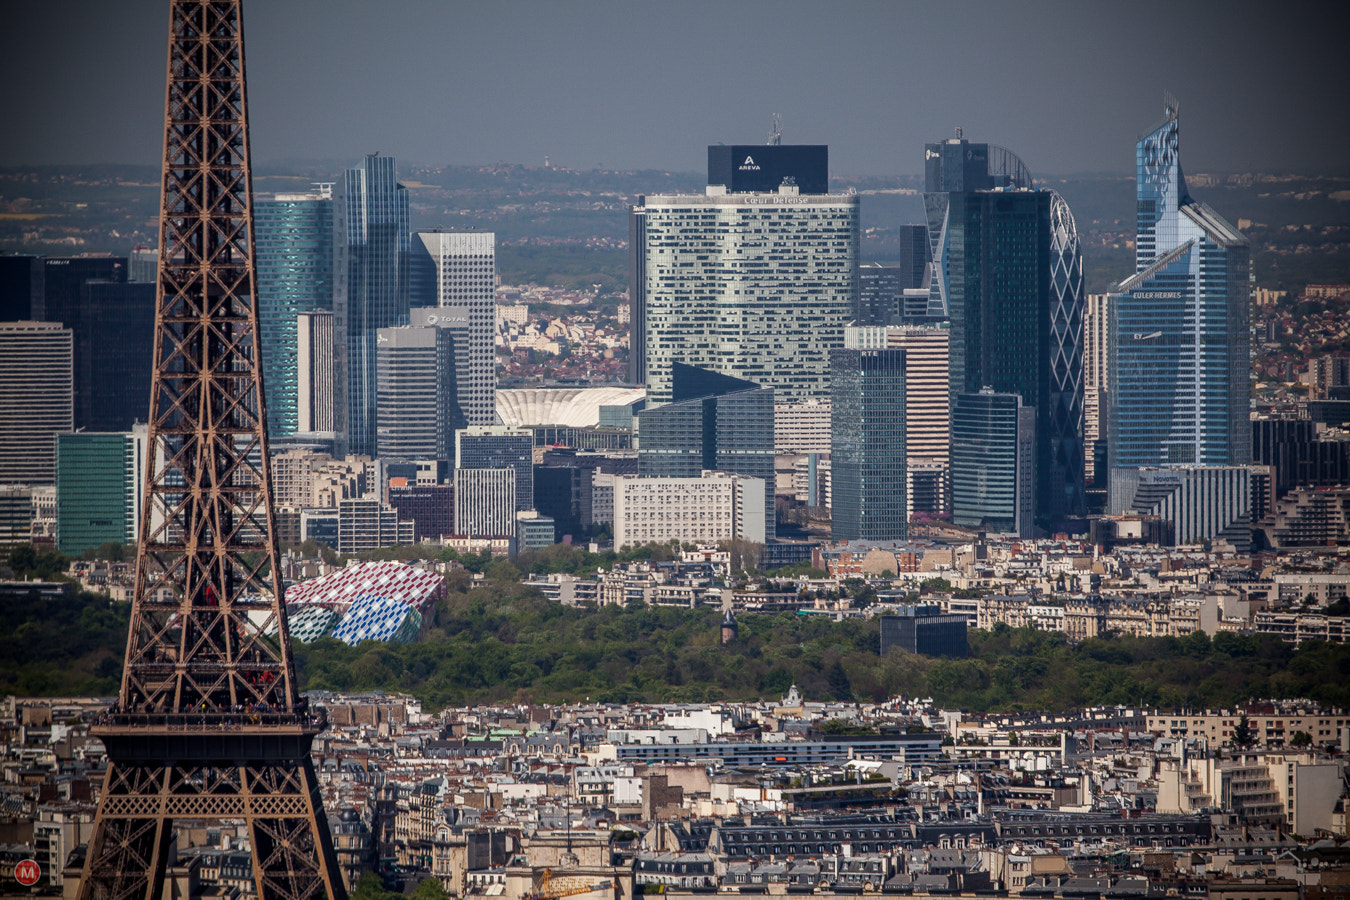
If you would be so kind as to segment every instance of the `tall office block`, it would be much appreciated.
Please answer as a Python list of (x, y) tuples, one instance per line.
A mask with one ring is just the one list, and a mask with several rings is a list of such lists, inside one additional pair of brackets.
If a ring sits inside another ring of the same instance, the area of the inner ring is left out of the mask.
[(336, 418), (346, 453), (372, 455), (376, 449), (377, 395), (377, 329), (406, 324), (409, 310), (408, 269), (411, 230), (407, 189), (398, 182), (394, 157), (368, 156), (357, 166), (347, 170), (333, 188), (335, 354)]
[(151, 383), (156, 293), (153, 283), (86, 281), (81, 287), (81, 305), (69, 324), (73, 333), (75, 427), (94, 432), (123, 432), (146, 420)]
[(960, 394), (953, 398), (951, 459), (952, 519), (954, 524), (1029, 537), (1032, 533), (1035, 490), (1035, 434), (1037, 423), (1035, 410), (1023, 404), (1019, 395), (984, 390), (977, 393)]
[(637, 416), (639, 438), (638, 475), (650, 477), (699, 478), (704, 471), (713, 470), (760, 479), (766, 487), (763, 504), (767, 537), (775, 536), (774, 483), (775, 390), (743, 380), (676, 362), (671, 367), (671, 403), (643, 409)]
[[(1168, 99), (1162, 120), (1136, 144), (1137, 182), (1136, 274), (1115, 287), (1111, 301), (1109, 465), (1114, 469), (1143, 466), (1242, 465), (1250, 461), (1249, 241), (1212, 209), (1190, 196), (1179, 162), (1178, 106)], [(1124, 498), (1113, 490), (1108, 501), (1112, 512), (1123, 509)]]
[(1084, 511), (1082, 340), (1083, 290), (1081, 250), (1072, 214), (1063, 199), (1053, 191), (1036, 190), (1025, 165), (1006, 149), (957, 139), (927, 145), (925, 199), (934, 264), (929, 312), (951, 316), (950, 363), (952, 397), (990, 387), (996, 392), (1017, 394), (1037, 413), (1036, 517), (1048, 525)]
[(26, 321), (0, 324), (0, 483), (53, 484), (55, 476), (54, 452), (56, 434), (73, 430), (72, 332), (58, 323)]
[(842, 346), (843, 328), (856, 314), (859, 231), (858, 196), (824, 193), (828, 174), (825, 147), (709, 147), (709, 185), (704, 195), (653, 195), (641, 200), (632, 212), (634, 258), (632, 340), (637, 368), (633, 376), (647, 386), (650, 405), (672, 401), (671, 368), (676, 361), (773, 388), (781, 403), (828, 397), (829, 351)]
[[(415, 311), (413, 324), (432, 324), (455, 330), (457, 348), (456, 395), (466, 425), (490, 425), (494, 423), (496, 378), (495, 361), (495, 234), (482, 232), (460, 233), (438, 232), (417, 232), (411, 240), (410, 301)], [(436, 320), (415, 320), (420, 315), (424, 319), (434, 314)]]
[(456, 424), (456, 402), (453, 341), (449, 332), (433, 327), (403, 326), (379, 329), (377, 368), (378, 400), (377, 425), (377, 456), (382, 459), (429, 460), (447, 460), (451, 458)]
[(859, 301), (855, 324), (865, 326), (898, 325), (908, 321), (927, 317), (928, 307), (925, 275), (929, 259), (927, 227), (923, 225), (900, 225), (898, 229), (898, 263), (890, 265), (870, 263), (860, 266)]
[(830, 449), (831, 409), (830, 402), (823, 400), (813, 400), (803, 403), (774, 403), (774, 436), (775, 452), (779, 454), (828, 454)]
[(1108, 475), (1096, 471), (1097, 450), (1104, 447), (1109, 428), (1109, 403), (1110, 299), (1110, 294), (1088, 294), (1084, 315), (1084, 439), (1086, 480), (1100, 490), (1106, 483)]
[(454, 497), (452, 484), (407, 484), (389, 487), (389, 504), (397, 513), (399, 519), (414, 522), (416, 539), (420, 541), (439, 538), (454, 533)]
[(154, 284), (157, 279), (159, 260), (159, 252), (157, 248), (146, 248), (138, 245), (132, 248), (128, 256), (127, 278), (128, 282)]
[(33, 311), (42, 307), (44, 261), (40, 257), (29, 255), (0, 255), (0, 321), (29, 321), (34, 319)]
[(456, 535), (473, 537), (490, 537), (515, 536), (517, 504), (516, 488), (518, 475), (514, 468), (456, 468), (454, 475), (454, 518)]
[(907, 536), (905, 402), (905, 350), (871, 350), (839, 349), (831, 353), (832, 411), (831, 470), (832, 486), (832, 537), (837, 540), (904, 540)]
[(39, 321), (60, 322), (69, 328), (77, 314), (81, 299), (81, 289), (86, 281), (104, 281), (124, 284), (127, 280), (127, 258), (108, 255), (92, 255), (76, 257), (50, 257), (42, 259), (42, 289), (40, 306), (34, 307), (32, 318)]
[(152, 349), (155, 294), (154, 284), (127, 284), (127, 258), (101, 255), (42, 259), (42, 298), (33, 318), (62, 324), (72, 331), (72, 372), (75, 427), (98, 431), (124, 431), (134, 422), (144, 419), (150, 381), (149, 355)]
[(145, 473), (147, 428), (143, 426), (130, 433), (69, 433), (56, 435), (56, 488), (58, 549), (63, 554), (77, 556), (104, 543), (135, 544), (139, 525)]
[[(509, 469), (515, 473), (514, 500), (517, 510), (533, 509), (533, 431), (506, 426), (472, 426), (455, 432), (455, 469)], [(514, 524), (506, 530), (494, 534), (514, 534)]]
[(296, 426), (298, 432), (334, 432), (335, 426), (334, 315), (329, 310), (298, 313), (296, 328)]
[(300, 382), (305, 378), (300, 369), (298, 315), (333, 308), (333, 205), (331, 185), (322, 185), (318, 191), (303, 193), (277, 193), (270, 198), (256, 200), (254, 206), (258, 299), (269, 432), (273, 435), (288, 435), (304, 429), (299, 426)]
[(945, 464), (948, 460), (950, 391), (949, 350), (950, 330), (945, 324), (877, 327), (850, 327), (846, 329), (845, 346), (854, 349), (905, 349), (905, 422), (907, 458), (911, 460), (921, 458), (939, 461)]

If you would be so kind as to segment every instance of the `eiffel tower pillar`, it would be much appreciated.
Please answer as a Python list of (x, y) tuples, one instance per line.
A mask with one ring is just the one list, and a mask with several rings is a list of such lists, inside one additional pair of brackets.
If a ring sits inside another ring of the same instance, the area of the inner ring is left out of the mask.
[(109, 763), (80, 887), (84, 900), (162, 897), (175, 819), (237, 820), (246, 824), (259, 898), (346, 898), (309, 754), (312, 741), (324, 724), (299, 695), (290, 651), (275, 537), (260, 360), (240, 0), (171, 0), (155, 349), (146, 481), (129, 637), (118, 703), (92, 731), (107, 747)]

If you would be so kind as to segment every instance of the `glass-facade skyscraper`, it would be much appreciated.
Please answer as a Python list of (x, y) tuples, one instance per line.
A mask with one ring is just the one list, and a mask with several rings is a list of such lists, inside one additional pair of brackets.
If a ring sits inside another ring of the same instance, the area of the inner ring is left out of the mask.
[(61, 553), (77, 556), (104, 543), (134, 544), (140, 523), (148, 426), (143, 425), (128, 433), (95, 433), (85, 432), (62, 434), (56, 436), (56, 495), (58, 548)]
[(955, 411), (955, 397), (989, 388), (998, 393), (1016, 394), (1036, 415), (1036, 518), (1048, 526), (1083, 514), (1085, 508), (1082, 357), (1084, 296), (1081, 251), (1074, 220), (1065, 200), (1053, 191), (1035, 189), (1026, 166), (1006, 149), (957, 139), (926, 146), (926, 204), (934, 258), (929, 312), (950, 316), (950, 390)]
[[(1242, 465), (1250, 462), (1249, 242), (1210, 207), (1190, 197), (1179, 159), (1177, 104), (1167, 101), (1162, 119), (1136, 145), (1137, 193), (1136, 274), (1117, 285), (1110, 302), (1110, 414), (1108, 460), (1112, 471), (1143, 466)], [(1108, 503), (1113, 512), (1131, 502), (1126, 478), (1117, 489), (1114, 476)]]
[(290, 435), (299, 431), (298, 396), (300, 383), (297, 317), (302, 313), (333, 309), (333, 204), (330, 186), (324, 186), (318, 192), (277, 194), (270, 199), (258, 199), (254, 205), (255, 257), (263, 370), (269, 432), (273, 435)]
[(394, 157), (368, 156), (357, 166), (346, 171), (334, 187), (334, 279), (336, 415), (340, 440), (347, 453), (373, 455), (376, 451), (377, 395), (377, 330), (408, 323), (409, 304), (408, 273), (411, 232), (408, 190), (398, 182)]
[(955, 525), (980, 528), (1031, 537), (1036, 472), (1035, 457), (1037, 414), (1018, 395), (983, 390), (953, 397), (951, 454), (952, 520)]
[(902, 349), (838, 349), (831, 353), (831, 471), (832, 493), (831, 512), (832, 539), (887, 541), (907, 539), (906, 390), (906, 351)]

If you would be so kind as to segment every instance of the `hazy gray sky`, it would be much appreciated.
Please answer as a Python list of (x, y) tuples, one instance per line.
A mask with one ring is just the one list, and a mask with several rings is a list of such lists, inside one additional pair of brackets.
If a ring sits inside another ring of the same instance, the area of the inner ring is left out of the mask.
[[(1288, 171), (1311, 174), (1350, 169), (1350, 93), (1340, 31), (1321, 2), (896, 2), (761, 0), (757, 2), (609, 2), (605, 0), (250, 0), (244, 12), (254, 167), (290, 160), (328, 159), (349, 162), (374, 151), (429, 165), (553, 161), (562, 166), (701, 171), (709, 144), (765, 141), (772, 113), (781, 113), (785, 143), (829, 143), (832, 172), (852, 175), (918, 173), (924, 142), (945, 138), (960, 124), (969, 139), (1003, 144), (1017, 152), (1035, 173), (1131, 172), (1136, 136), (1160, 115), (1162, 92), (1169, 89), (1181, 100), (1183, 165), (1191, 172)], [(0, 165), (105, 162), (159, 164), (168, 0), (6, 0), (0, 33)]]

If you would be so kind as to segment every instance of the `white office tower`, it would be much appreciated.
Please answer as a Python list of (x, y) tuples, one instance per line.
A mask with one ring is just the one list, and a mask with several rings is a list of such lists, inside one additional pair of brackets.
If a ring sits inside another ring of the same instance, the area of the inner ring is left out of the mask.
[(318, 310), (299, 313), (297, 317), (297, 392), (296, 403), (298, 431), (331, 433), (335, 430), (334, 365), (334, 316), (331, 311)]
[[(1109, 402), (1110, 298), (1110, 294), (1088, 294), (1084, 318), (1084, 454), (1087, 481), (1096, 482), (1094, 445), (1107, 436)], [(1105, 487), (1105, 471), (1100, 483), (1094, 483), (1097, 490)]]
[(473, 537), (514, 537), (516, 526), (516, 472), (513, 468), (471, 469), (458, 468), (454, 472), (455, 531), (457, 535)]
[(794, 455), (830, 452), (831, 404), (828, 399), (813, 400), (800, 403), (774, 403), (774, 413), (775, 453), (782, 455)]
[(58, 322), (20, 321), (0, 324), (0, 483), (55, 484), (55, 435), (73, 430), (73, 332)]
[[(647, 386), (649, 406), (672, 401), (671, 366), (678, 362), (774, 388), (776, 401), (791, 403), (829, 398), (830, 351), (843, 347), (843, 327), (854, 318), (858, 288), (859, 200), (855, 194), (827, 193), (823, 146), (808, 163), (798, 164), (794, 147), (710, 148), (709, 186), (703, 195), (650, 195), (632, 209), (633, 376)], [(735, 151), (727, 165), (716, 165), (713, 158), (721, 148)]]
[(494, 423), (496, 378), (494, 353), (495, 237), (494, 233), (418, 232), (413, 235), (410, 273), (411, 325), (432, 325), (453, 330), (456, 344), (456, 395), (465, 423), (469, 425), (490, 425)]

